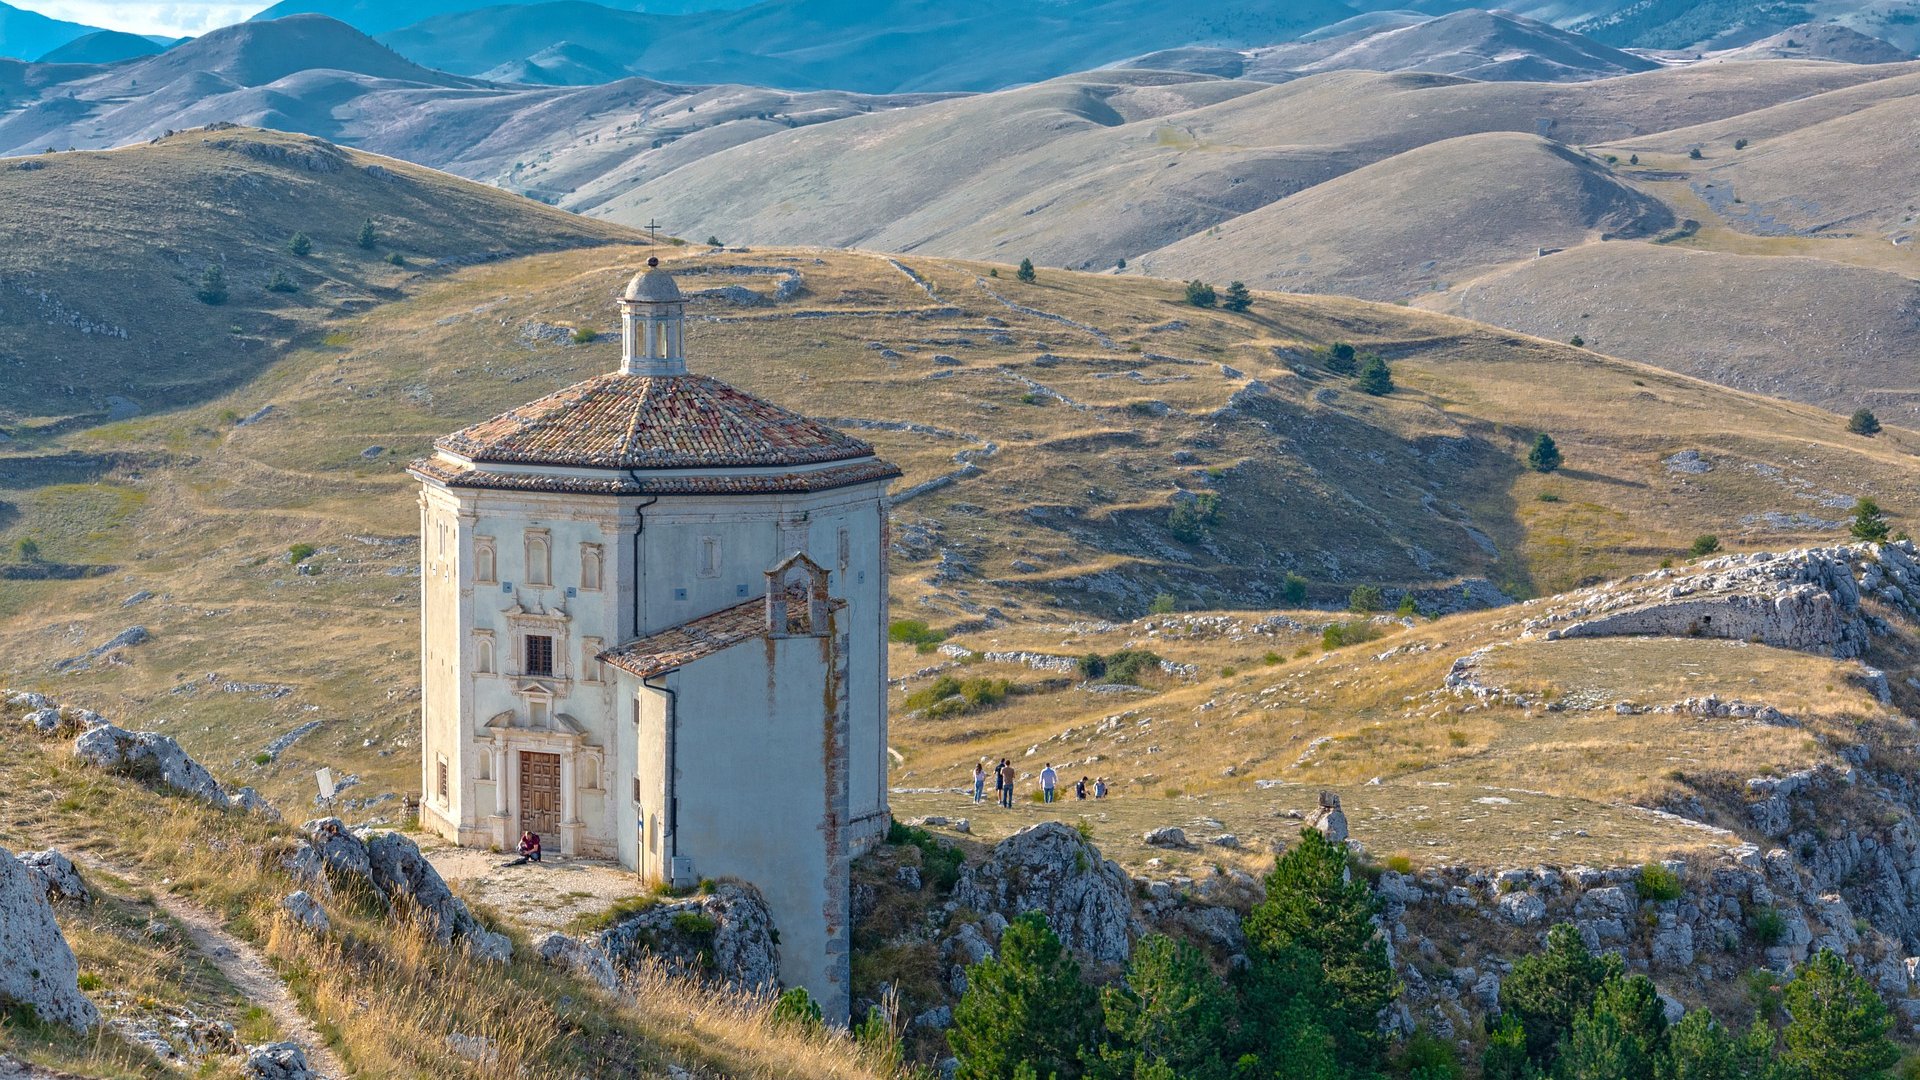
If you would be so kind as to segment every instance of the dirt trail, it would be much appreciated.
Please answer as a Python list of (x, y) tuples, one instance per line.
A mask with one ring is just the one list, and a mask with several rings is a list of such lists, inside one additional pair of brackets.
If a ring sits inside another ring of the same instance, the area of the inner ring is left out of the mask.
[(190, 944), (220, 971), (248, 1001), (266, 1010), (286, 1037), (304, 1047), (310, 1067), (331, 1080), (341, 1080), (351, 1074), (300, 1009), (290, 991), (258, 949), (227, 931), (215, 913), (148, 883), (122, 865), (109, 863), (78, 851), (70, 857), (89, 869), (101, 870), (151, 892), (155, 904), (182, 925)]

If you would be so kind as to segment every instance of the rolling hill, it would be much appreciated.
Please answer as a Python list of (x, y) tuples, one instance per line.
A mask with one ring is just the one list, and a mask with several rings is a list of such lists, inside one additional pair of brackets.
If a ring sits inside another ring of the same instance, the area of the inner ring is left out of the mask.
[[(271, 364), (291, 342), (315, 333), (339, 315), (404, 297), (449, 268), (470, 262), (633, 238), (623, 227), (567, 214), (400, 161), (350, 151), (307, 137), (230, 127), (186, 132), (147, 145), (110, 152), (46, 154), (0, 166), (0, 217), (10, 241), (0, 253), (0, 421), (15, 438), (47, 426), (164, 410), (217, 396)], [(197, 299), (208, 267), (222, 267), (227, 297), (218, 304)], [(314, 251), (303, 258), (288, 250), (295, 233), (309, 235)], [(373, 247), (359, 245), (363, 222), (377, 223)]]
[(154, 55), (166, 48), (148, 37), (116, 31), (103, 30), (81, 36), (54, 49), (39, 58), (38, 62), (44, 64), (108, 64), (135, 58)]
[(99, 32), (97, 27), (50, 18), (33, 11), (25, 10), (0, 2), (0, 58), (34, 59), (82, 36)]

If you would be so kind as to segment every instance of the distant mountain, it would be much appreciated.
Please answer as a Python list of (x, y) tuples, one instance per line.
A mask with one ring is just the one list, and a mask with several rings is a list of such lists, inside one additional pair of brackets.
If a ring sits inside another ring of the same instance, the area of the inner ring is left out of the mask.
[(1711, 59), (1735, 60), (1758, 59), (1812, 59), (1861, 64), (1891, 63), (1914, 59), (1913, 52), (1839, 23), (1800, 24), (1741, 47), (1712, 54)]
[(598, 51), (569, 42), (561, 42), (525, 59), (501, 65), (481, 74), (481, 78), (489, 82), (530, 85), (563, 86), (586, 86), (613, 82), (636, 74), (619, 61)]
[[(473, 11), (497, 5), (497, 0), (281, 0), (252, 17), (256, 21), (276, 19), (296, 14), (323, 14), (346, 23), (370, 35), (381, 35), (436, 16)], [(754, 0), (611, 0), (606, 7), (626, 11), (642, 11), (658, 14), (674, 14), (743, 8)]]
[(39, 63), (56, 64), (107, 64), (129, 59), (157, 54), (165, 50), (166, 46), (156, 42), (151, 37), (109, 30), (102, 30), (76, 38), (39, 58)]
[(0, 2), (0, 57), (11, 57), (28, 60), (40, 57), (66, 43), (100, 30), (96, 27), (54, 19)]
[(960, 6), (941, 0), (770, 0), (742, 10), (671, 16), (618, 11), (582, 0), (512, 5), (441, 15), (384, 35), (380, 39), (417, 63), (476, 76), (524, 61), (568, 41), (622, 61), (625, 69), (663, 80), (845, 89), (869, 93), (991, 89), (1032, 82), (1154, 51), (1198, 42), (1240, 48), (1272, 44), (1356, 14), (1340, 0), (1272, 0), (1230, 7), (1169, 5), (1159, 0), (983, 0)]
[(1571, 82), (1651, 70), (1659, 66), (1655, 62), (1510, 12), (1469, 9), (1431, 18), (1401, 14), (1340, 24), (1359, 28), (1329, 36), (1323, 32), (1297, 42), (1247, 50), (1189, 47), (1150, 54), (1128, 61), (1124, 66), (1188, 71), (1279, 83), (1301, 75), (1333, 70), (1424, 71), (1495, 81)]

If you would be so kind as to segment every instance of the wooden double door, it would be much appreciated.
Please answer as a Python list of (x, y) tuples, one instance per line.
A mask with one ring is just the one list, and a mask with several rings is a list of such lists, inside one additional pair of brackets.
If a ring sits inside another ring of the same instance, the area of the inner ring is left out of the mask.
[(557, 841), (562, 814), (561, 760), (559, 754), (519, 751), (519, 777), (520, 829), (541, 835), (544, 843), (551, 837)]

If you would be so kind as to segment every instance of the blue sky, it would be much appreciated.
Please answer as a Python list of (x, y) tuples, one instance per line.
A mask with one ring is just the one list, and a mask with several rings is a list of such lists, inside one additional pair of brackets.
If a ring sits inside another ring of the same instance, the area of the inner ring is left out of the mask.
[(270, 5), (272, 0), (262, 2), (207, 0), (63, 0), (6, 0), (10, 5), (60, 19), (106, 28), (144, 34), (193, 35), (241, 21)]

